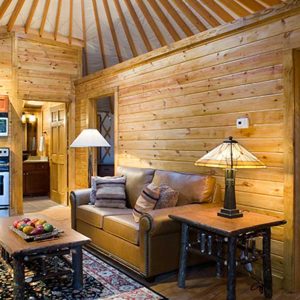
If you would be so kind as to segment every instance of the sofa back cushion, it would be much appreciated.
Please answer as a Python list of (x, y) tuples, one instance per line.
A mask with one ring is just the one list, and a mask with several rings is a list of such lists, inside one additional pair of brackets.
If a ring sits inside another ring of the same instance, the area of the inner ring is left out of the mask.
[(116, 175), (121, 176), (125, 176), (126, 178), (126, 182), (125, 189), (129, 208), (133, 208), (145, 185), (151, 183), (154, 175), (155, 170), (151, 169), (139, 168), (126, 167), (120, 166), (117, 169)]
[(216, 182), (215, 178), (211, 176), (194, 174), (182, 173), (170, 171), (156, 170), (153, 179), (153, 183), (157, 185), (165, 184), (169, 186), (175, 190), (179, 192), (177, 206), (194, 203), (212, 202), (213, 198), (214, 190)]

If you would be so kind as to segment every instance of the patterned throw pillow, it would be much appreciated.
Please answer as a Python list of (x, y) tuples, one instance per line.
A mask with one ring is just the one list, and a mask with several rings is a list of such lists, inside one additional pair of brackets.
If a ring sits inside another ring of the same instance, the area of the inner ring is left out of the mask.
[(94, 185), (96, 185), (96, 195), (95, 206), (98, 207), (121, 208), (126, 208), (126, 200), (125, 187), (126, 177), (112, 177), (106, 176), (108, 177), (96, 177)]
[(170, 187), (167, 185), (160, 185), (160, 196), (154, 209), (158, 209), (171, 207), (175, 207), (177, 203), (179, 194), (179, 192), (174, 190)]
[(96, 180), (101, 177), (96, 176), (92, 176), (91, 179), (91, 185), (90, 200), (90, 204), (94, 205), (96, 201), (96, 191), (97, 193)]
[(143, 188), (142, 192), (137, 201), (133, 210), (133, 215), (135, 222), (139, 222), (140, 219), (143, 214), (149, 211), (153, 210), (159, 199), (160, 193), (160, 188), (152, 183)]

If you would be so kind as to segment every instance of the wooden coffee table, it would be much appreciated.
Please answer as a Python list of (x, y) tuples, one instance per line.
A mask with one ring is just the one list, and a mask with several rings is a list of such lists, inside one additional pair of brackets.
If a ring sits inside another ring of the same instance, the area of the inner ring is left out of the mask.
[(8, 255), (11, 259), (14, 273), (14, 295), (15, 299), (24, 299), (24, 287), (25, 283), (24, 264), (25, 262), (46, 256), (57, 256), (70, 253), (72, 256), (73, 282), (73, 289), (81, 289), (83, 285), (82, 253), (82, 246), (88, 243), (90, 239), (66, 226), (62, 226), (56, 221), (41, 215), (37, 215), (34, 217), (46, 219), (48, 223), (50, 223), (64, 232), (59, 237), (54, 239), (48, 240), (29, 242), (24, 241), (24, 240), (9, 228), (15, 220), (21, 219), (27, 216), (20, 216), (4, 218), (0, 218), (0, 244), (2, 248), (2, 258), (7, 259)]

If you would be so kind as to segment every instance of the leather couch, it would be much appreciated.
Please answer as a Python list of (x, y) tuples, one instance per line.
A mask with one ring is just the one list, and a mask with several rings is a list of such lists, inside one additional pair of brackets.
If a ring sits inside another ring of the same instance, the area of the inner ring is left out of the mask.
[[(89, 204), (90, 189), (84, 189), (72, 191), (70, 196), (72, 213), (72, 228), (91, 238), (93, 246), (105, 254), (123, 264), (146, 278), (152, 277), (159, 274), (178, 269), (180, 242), (180, 225), (167, 216), (178, 211), (200, 209), (214, 202), (218, 202), (220, 198), (220, 190), (213, 176), (190, 174), (159, 170), (123, 167), (118, 167), (117, 174), (126, 176), (126, 183), (127, 209), (105, 208), (97, 208)], [(144, 185), (153, 182), (157, 184), (166, 184), (179, 192), (177, 207), (154, 210), (142, 216), (138, 224), (133, 220), (132, 209)]]

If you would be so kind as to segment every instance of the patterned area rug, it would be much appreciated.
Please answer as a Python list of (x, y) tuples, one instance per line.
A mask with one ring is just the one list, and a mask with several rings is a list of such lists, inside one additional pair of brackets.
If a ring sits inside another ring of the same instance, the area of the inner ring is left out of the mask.
[[(84, 289), (80, 291), (72, 290), (72, 280), (71, 275), (67, 275), (53, 278), (46, 279), (35, 282), (26, 282), (25, 299), (32, 300), (48, 300), (90, 299), (112, 299), (119, 300), (123, 299), (134, 300), (167, 299), (142, 285), (90, 253), (83, 250)], [(0, 260), (0, 299), (13, 299), (13, 272), (10, 266)], [(43, 262), (47, 271), (55, 270), (56, 271), (65, 270), (70, 266), (63, 260), (56, 257)], [(30, 270), (26, 269), (26, 276), (31, 277), (37, 270), (41, 270), (41, 261), (36, 260), (34, 264), (30, 265)]]

